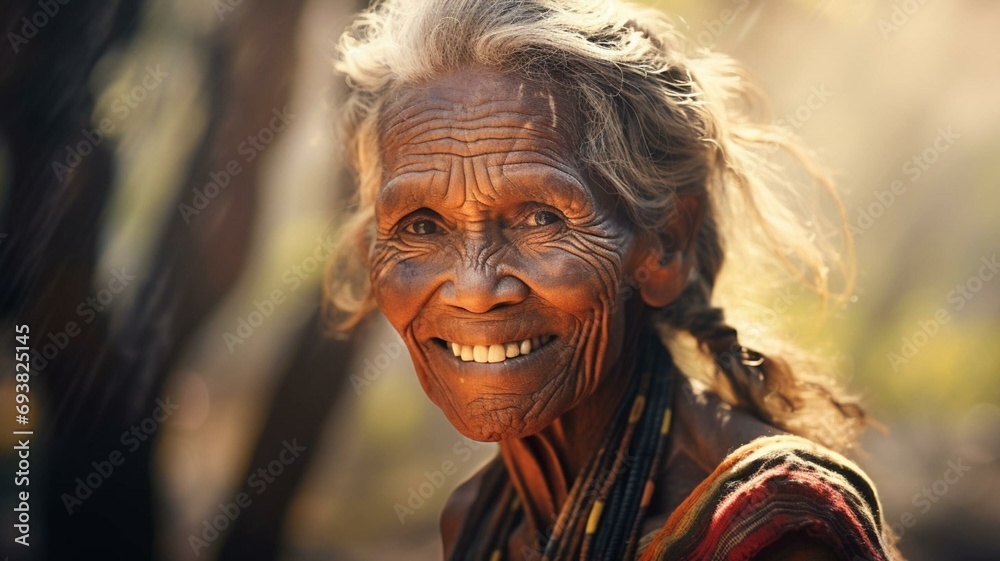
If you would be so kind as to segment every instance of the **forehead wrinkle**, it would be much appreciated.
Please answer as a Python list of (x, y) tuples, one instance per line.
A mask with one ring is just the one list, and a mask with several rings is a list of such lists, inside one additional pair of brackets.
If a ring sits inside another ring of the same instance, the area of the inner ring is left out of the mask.
[(507, 165), (519, 166), (532, 164), (544, 166), (558, 170), (578, 183), (584, 184), (583, 170), (579, 168), (577, 162), (568, 158), (554, 145), (531, 149), (522, 145), (517, 149), (496, 149), (488, 150), (478, 149), (474, 155), (466, 154), (467, 145), (460, 145), (451, 140), (437, 146), (432, 150), (426, 149), (422, 152), (403, 154), (385, 163), (383, 188), (402, 176), (419, 183), (421, 173), (450, 173), (454, 171), (452, 160), (469, 158), (488, 168)]
[(428, 130), (405, 140), (408, 146), (430, 143), (441, 140), (453, 140), (459, 142), (472, 144), (476, 142), (491, 141), (501, 142), (506, 141), (535, 140), (545, 144), (559, 144), (556, 140), (558, 133), (553, 130), (551, 135), (538, 135), (549, 131), (541, 131), (529, 126), (494, 126), (462, 128), (445, 126)]
[(465, 200), (479, 203), (483, 202), (477, 192), (476, 172), (474, 163), (471, 158), (461, 158), (462, 168), (462, 176), (459, 182), (464, 186)]
[(490, 169), (507, 166), (541, 165), (557, 170), (577, 183), (583, 184), (579, 169), (563, 159), (561, 155), (550, 150), (496, 150), (469, 156), (437, 152), (430, 152), (419, 154), (410, 154), (399, 157), (392, 167), (386, 169), (386, 180), (382, 188), (392, 188), (401, 181), (406, 184), (420, 182), (425, 173), (428, 177), (443, 174), (452, 174), (455, 169), (455, 160), (469, 159), (482, 161), (483, 166)]
[(428, 100), (419, 100), (397, 111), (385, 110), (381, 116), (382, 132), (391, 132), (402, 124), (422, 124), (443, 115), (459, 123), (475, 121), (484, 117), (498, 116), (514, 119), (539, 120), (545, 121), (551, 116), (552, 104), (530, 103), (526, 105), (520, 100), (500, 100), (480, 104), (470, 103), (438, 103)]
[(473, 170), (477, 191), (484, 197), (494, 203), (503, 198), (502, 197), (491, 177), (490, 170), (495, 165), (486, 165), (484, 166), (473, 166)]
[(462, 142), (451, 139), (445, 139), (436, 142), (434, 146), (408, 152), (392, 159), (393, 165), (385, 168), (390, 171), (398, 169), (404, 163), (411, 163), (430, 157), (450, 157), (480, 159), (485, 159), (489, 162), (498, 157), (503, 158), (509, 156), (529, 162), (550, 162), (554, 165), (562, 159), (568, 159), (561, 152), (554, 149), (519, 149), (515, 150), (492, 146), (487, 142)]
[(465, 170), (465, 160), (460, 158), (451, 158), (451, 163), (449, 175), (447, 181), (448, 186), (446, 191), (444, 200), (450, 208), (460, 208), (465, 205), (468, 200), (468, 193), (465, 187), (464, 168)]
[(447, 173), (450, 169), (442, 164), (441, 159), (434, 158), (429, 161), (426, 159), (418, 159), (401, 163), (393, 168), (393, 180), (404, 179), (408, 179), (413, 176), (419, 177), (422, 174)]
[(405, 97), (382, 111), (379, 128), (383, 135), (398, 134), (397, 128), (421, 127), (436, 119), (449, 119), (460, 124), (473, 122), (486, 118), (508, 118), (513, 120), (534, 121), (551, 121), (545, 111), (552, 112), (553, 102), (546, 105), (518, 99), (471, 101), (465, 100), (461, 102), (445, 101), (426, 98), (415, 100), (399, 109), (394, 108), (404, 102)]
[(525, 101), (537, 109), (539, 103), (532, 103), (532, 98), (505, 96), (503, 91), (497, 90), (489, 92), (491, 97), (486, 97), (483, 92), (469, 94), (465, 92), (455, 95), (457, 88), (450, 86), (447, 90), (443, 89), (434, 91), (418, 88), (405, 89), (391, 100), (384, 108), (389, 112), (394, 112), (406, 118), (413, 118), (428, 109), (433, 109), (453, 111), (457, 113), (475, 114), (477, 109), (481, 112), (491, 112), (509, 110), (516, 112), (525, 106)]
[(403, 123), (420, 123), (436, 114), (445, 113), (458, 122), (475, 120), (484, 115), (505, 116), (550, 122), (558, 122), (557, 96), (549, 89), (537, 89), (530, 95), (524, 95), (524, 82), (519, 83), (517, 96), (512, 96), (509, 82), (496, 83), (490, 91), (477, 90), (470, 92), (463, 90), (468, 84), (468, 79), (452, 84), (453, 80), (444, 79), (432, 83), (438, 86), (409, 87), (402, 90), (379, 111), (379, 128), (381, 133), (388, 133)]
[(515, 121), (497, 121), (505, 115), (487, 114), (478, 116), (474, 119), (459, 121), (452, 114), (440, 113), (419, 122), (405, 121), (393, 125), (382, 138), (390, 143), (405, 146), (449, 138), (463, 142), (472, 142), (478, 140), (504, 140), (513, 138), (536, 139), (553, 143), (563, 137), (563, 132), (541, 121), (538, 115), (523, 115)]
[[(561, 103), (566, 99), (556, 91), (523, 81), (513, 82), (509, 76), (487, 76), (471, 83), (468, 76), (460, 73), (423, 86), (405, 89), (381, 111), (380, 126), (382, 137), (384, 190), (415, 189), (408, 194), (386, 195), (381, 201), (422, 199), (429, 205), (442, 202), (440, 191), (426, 187), (443, 184), (448, 205), (461, 207), (470, 199), (495, 200), (509, 192), (520, 198), (539, 198), (547, 188), (560, 199), (586, 204), (594, 200), (584, 183), (584, 172), (575, 155), (576, 132), (573, 105)], [(563, 179), (554, 181), (545, 179), (548, 173), (536, 174), (536, 179), (517, 172), (514, 178), (506, 178), (505, 165), (539, 164), (561, 173)], [(572, 112), (561, 116), (559, 110)]]
[[(434, 158), (412, 157), (397, 167), (394, 176), (382, 186), (378, 201), (383, 205), (403, 200), (397, 190), (423, 191), (427, 197), (445, 201), (447, 207), (460, 207), (470, 196), (470, 177), (478, 184), (482, 193), (486, 195), (485, 184), (494, 197), (501, 198), (508, 194), (518, 198), (547, 200), (551, 198), (544, 196), (546, 188), (557, 198), (573, 202), (571, 211), (596, 204), (594, 196), (587, 187), (581, 170), (557, 155), (529, 150), (504, 150), (475, 157), (434, 154)], [(424, 189), (425, 185), (438, 185), (442, 181), (448, 186), (442, 194), (435, 189)], [(409, 172), (398, 173), (402, 168), (410, 168)], [(483, 165), (477, 166), (475, 162), (484, 160)]]
[[(384, 137), (383, 144), (384, 163), (390, 168), (398, 168), (402, 162), (409, 162), (411, 157), (448, 155), (463, 156), (483, 156), (495, 153), (527, 151), (546, 154), (555, 159), (564, 159), (572, 157), (566, 141), (558, 131), (547, 126), (527, 128), (522, 126), (496, 125), (490, 120), (488, 126), (455, 128), (449, 119), (443, 119), (418, 132), (409, 133), (404, 129), (397, 134)], [(519, 150), (516, 145), (520, 142), (531, 142), (530, 150)], [(508, 145), (502, 149), (497, 145)]]
[(459, 120), (452, 114), (442, 112), (421, 120), (402, 120), (388, 128), (381, 138), (404, 143), (422, 140), (424, 136), (447, 130), (460, 131), (465, 134), (483, 131), (488, 133), (502, 131), (524, 132), (529, 131), (555, 138), (561, 137), (564, 133), (557, 128), (549, 127), (538, 115), (503, 113), (505, 114), (485, 114), (472, 119)]
[(450, 157), (450, 169), (408, 173), (395, 177), (384, 185), (380, 192), (376, 204), (386, 219), (400, 217), (422, 206), (436, 206), (456, 210), (469, 206), (463, 213), (471, 217), (488, 213), (490, 205), (506, 199), (523, 202), (533, 201), (551, 204), (571, 216), (591, 212), (596, 202), (593, 195), (584, 185), (574, 169), (562, 165), (540, 164), (536, 161), (515, 163), (499, 160), (490, 165), (477, 166), (472, 158)]

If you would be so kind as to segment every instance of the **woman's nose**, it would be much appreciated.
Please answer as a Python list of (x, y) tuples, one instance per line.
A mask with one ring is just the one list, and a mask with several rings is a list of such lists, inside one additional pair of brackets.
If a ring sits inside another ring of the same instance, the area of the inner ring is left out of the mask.
[(516, 277), (501, 273), (497, 266), (489, 263), (470, 263), (464, 260), (455, 269), (451, 279), (442, 286), (440, 296), (443, 303), (475, 313), (484, 313), (501, 306), (516, 304), (527, 298), (530, 290), (528, 286)]

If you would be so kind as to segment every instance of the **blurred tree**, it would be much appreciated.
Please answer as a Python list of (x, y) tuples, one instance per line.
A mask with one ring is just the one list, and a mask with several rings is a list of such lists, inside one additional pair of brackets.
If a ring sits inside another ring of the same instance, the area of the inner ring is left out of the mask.
[[(89, 121), (95, 102), (87, 83), (96, 64), (111, 47), (132, 37), (143, 2), (55, 3), (56, 13), (45, 12), (35, 0), (5, 1), (2, 10), (3, 29), (22, 38), (0, 50), (0, 127), (8, 164), (0, 229), (9, 236), (0, 248), (0, 310), (5, 324), (27, 323), (31, 330), (31, 346), (35, 352), (31, 427), (35, 431), (32, 454), (33, 555), (61, 559), (92, 553), (113, 558), (144, 559), (152, 554), (153, 522), (148, 477), (141, 458), (120, 468), (89, 494), (81, 505), (63, 508), (62, 494), (74, 494), (75, 480), (95, 471), (90, 462), (106, 460), (120, 433), (131, 423), (118, 407), (109, 415), (89, 416), (89, 423), (76, 419), (76, 413), (102, 411), (107, 403), (106, 382), (122, 364), (110, 341), (106, 316), (97, 317), (92, 324), (84, 324), (75, 310), (90, 296), (103, 214), (115, 177), (113, 143)], [(54, 357), (40, 355), (45, 344), (58, 351)], [(46, 404), (47, 418), (42, 420), (40, 403)]]
[[(240, 159), (242, 172), (234, 174), (203, 215), (189, 221), (179, 213), (171, 213), (156, 246), (148, 275), (121, 331), (111, 332), (106, 315), (98, 315), (92, 324), (81, 325), (77, 306), (90, 296), (106, 204), (115, 181), (114, 142), (97, 133), (91, 118), (95, 102), (88, 84), (95, 65), (115, 44), (130, 39), (143, 8), (143, 2), (62, 3), (22, 43), (0, 53), (0, 128), (9, 163), (0, 227), (8, 236), (0, 250), (0, 309), (5, 323), (29, 323), (34, 351), (47, 343), (63, 341), (56, 357), (36, 359), (35, 384), (49, 406), (44, 419), (34, 416), (42, 484), (34, 503), (44, 509), (44, 524), (33, 551), (47, 558), (155, 559), (153, 461), (156, 432), (94, 489), (74, 489), (114, 450), (121, 450), (120, 435), (150, 414), (185, 345), (243, 274), (260, 199), (262, 158)], [(289, 102), (296, 64), (296, 33), (305, 1), (260, 0), (244, 3), (227, 15), (207, 47), (208, 66), (204, 94), (209, 102), (208, 121), (174, 201), (176, 207), (236, 157), (236, 148)], [(352, 344), (328, 340), (315, 317), (303, 327), (297, 352), (288, 364), (251, 466), (261, 453), (273, 455), (270, 444), (288, 434), (302, 435), (302, 442), (314, 443), (343, 381), (334, 365), (347, 365)], [(281, 520), (309, 462), (307, 454), (267, 497), (267, 504), (242, 519), (229, 537), (226, 555), (242, 559), (271, 559), (276, 553)], [(16, 32), (39, 10), (36, 0), (15, 0), (3, 6), (4, 29)]]

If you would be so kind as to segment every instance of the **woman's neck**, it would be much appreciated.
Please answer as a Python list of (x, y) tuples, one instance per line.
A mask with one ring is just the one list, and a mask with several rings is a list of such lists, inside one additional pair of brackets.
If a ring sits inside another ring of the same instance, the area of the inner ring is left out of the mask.
[(578, 405), (538, 433), (527, 437), (502, 441), (500, 445), (501, 455), (524, 510), (529, 542), (544, 543), (550, 537), (560, 512), (578, 475), (602, 443), (622, 400), (631, 386), (639, 338), (637, 334), (625, 340), (617, 363), (591, 395)]

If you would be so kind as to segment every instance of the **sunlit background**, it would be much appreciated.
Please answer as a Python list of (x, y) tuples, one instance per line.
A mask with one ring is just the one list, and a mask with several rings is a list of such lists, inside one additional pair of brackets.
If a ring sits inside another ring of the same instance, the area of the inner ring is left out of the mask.
[[(86, 293), (96, 297), (122, 269), (135, 277), (96, 314), (107, 319), (107, 336), (142, 350), (130, 337), (134, 322), (157, 323), (163, 316), (135, 319), (144, 299), (158, 297), (155, 275), (195, 266), (186, 286), (211, 296), (176, 301), (196, 308), (162, 329), (173, 350), (156, 356), (166, 368), (147, 389), (179, 404), (151, 441), (157, 553), (166, 560), (249, 558), (227, 541), (273, 540), (278, 560), (440, 559), (437, 519), (448, 493), (496, 451), (462, 438), (424, 396), (398, 337), (380, 320), (356, 339), (330, 351), (315, 340), (314, 315), (334, 218), (348, 204), (349, 182), (333, 115), (342, 86), (330, 70), (334, 43), (348, 18), (364, 1), (147, 0), (140, 5), (130, 40), (114, 44), (101, 55), (85, 82), (94, 97), (87, 128), (113, 125), (102, 145), (113, 161), (109, 191), (96, 229), (95, 260)], [(855, 455), (879, 488), (886, 520), (902, 537), (901, 548), (911, 560), (1000, 560), (1000, 156), (1000, 3), (983, 0), (680, 0), (651, 2), (672, 14), (698, 44), (728, 52), (750, 67), (770, 101), (773, 117), (792, 127), (835, 173), (856, 238), (859, 276), (851, 302), (818, 321), (813, 299), (799, 287), (776, 287), (738, 315), (743, 324), (774, 330), (839, 360), (852, 390), (861, 395), (885, 430), (870, 430)], [(253, 501), (219, 538), (192, 543), (243, 489)], [(274, 476), (247, 481), (293, 441), (311, 451)], [(217, 196), (203, 191), (232, 161), (239, 169)], [(6, 138), (0, 171), (7, 192), (16, 161)], [(57, 145), (58, 162), (66, 163), (64, 145), (85, 140), (76, 132)], [(13, 381), (5, 375), (0, 403), (12, 403)], [(54, 399), (41, 405), (40, 418), (62, 411)], [(76, 316), (77, 297), (53, 313)], [(30, 41), (46, 41), (62, 14)], [(82, 337), (69, 343), (73, 358), (86, 351)], [(140, 402), (135, 419), (150, 415), (152, 401)], [(449, 461), (458, 472), (440, 479), (436, 474)], [(75, 417), (86, 425), (97, 413), (89, 409)], [(71, 475), (54, 495), (73, 491)], [(101, 395), (99, 376), (86, 384)], [(731, 274), (729, 284), (748, 281)]]

